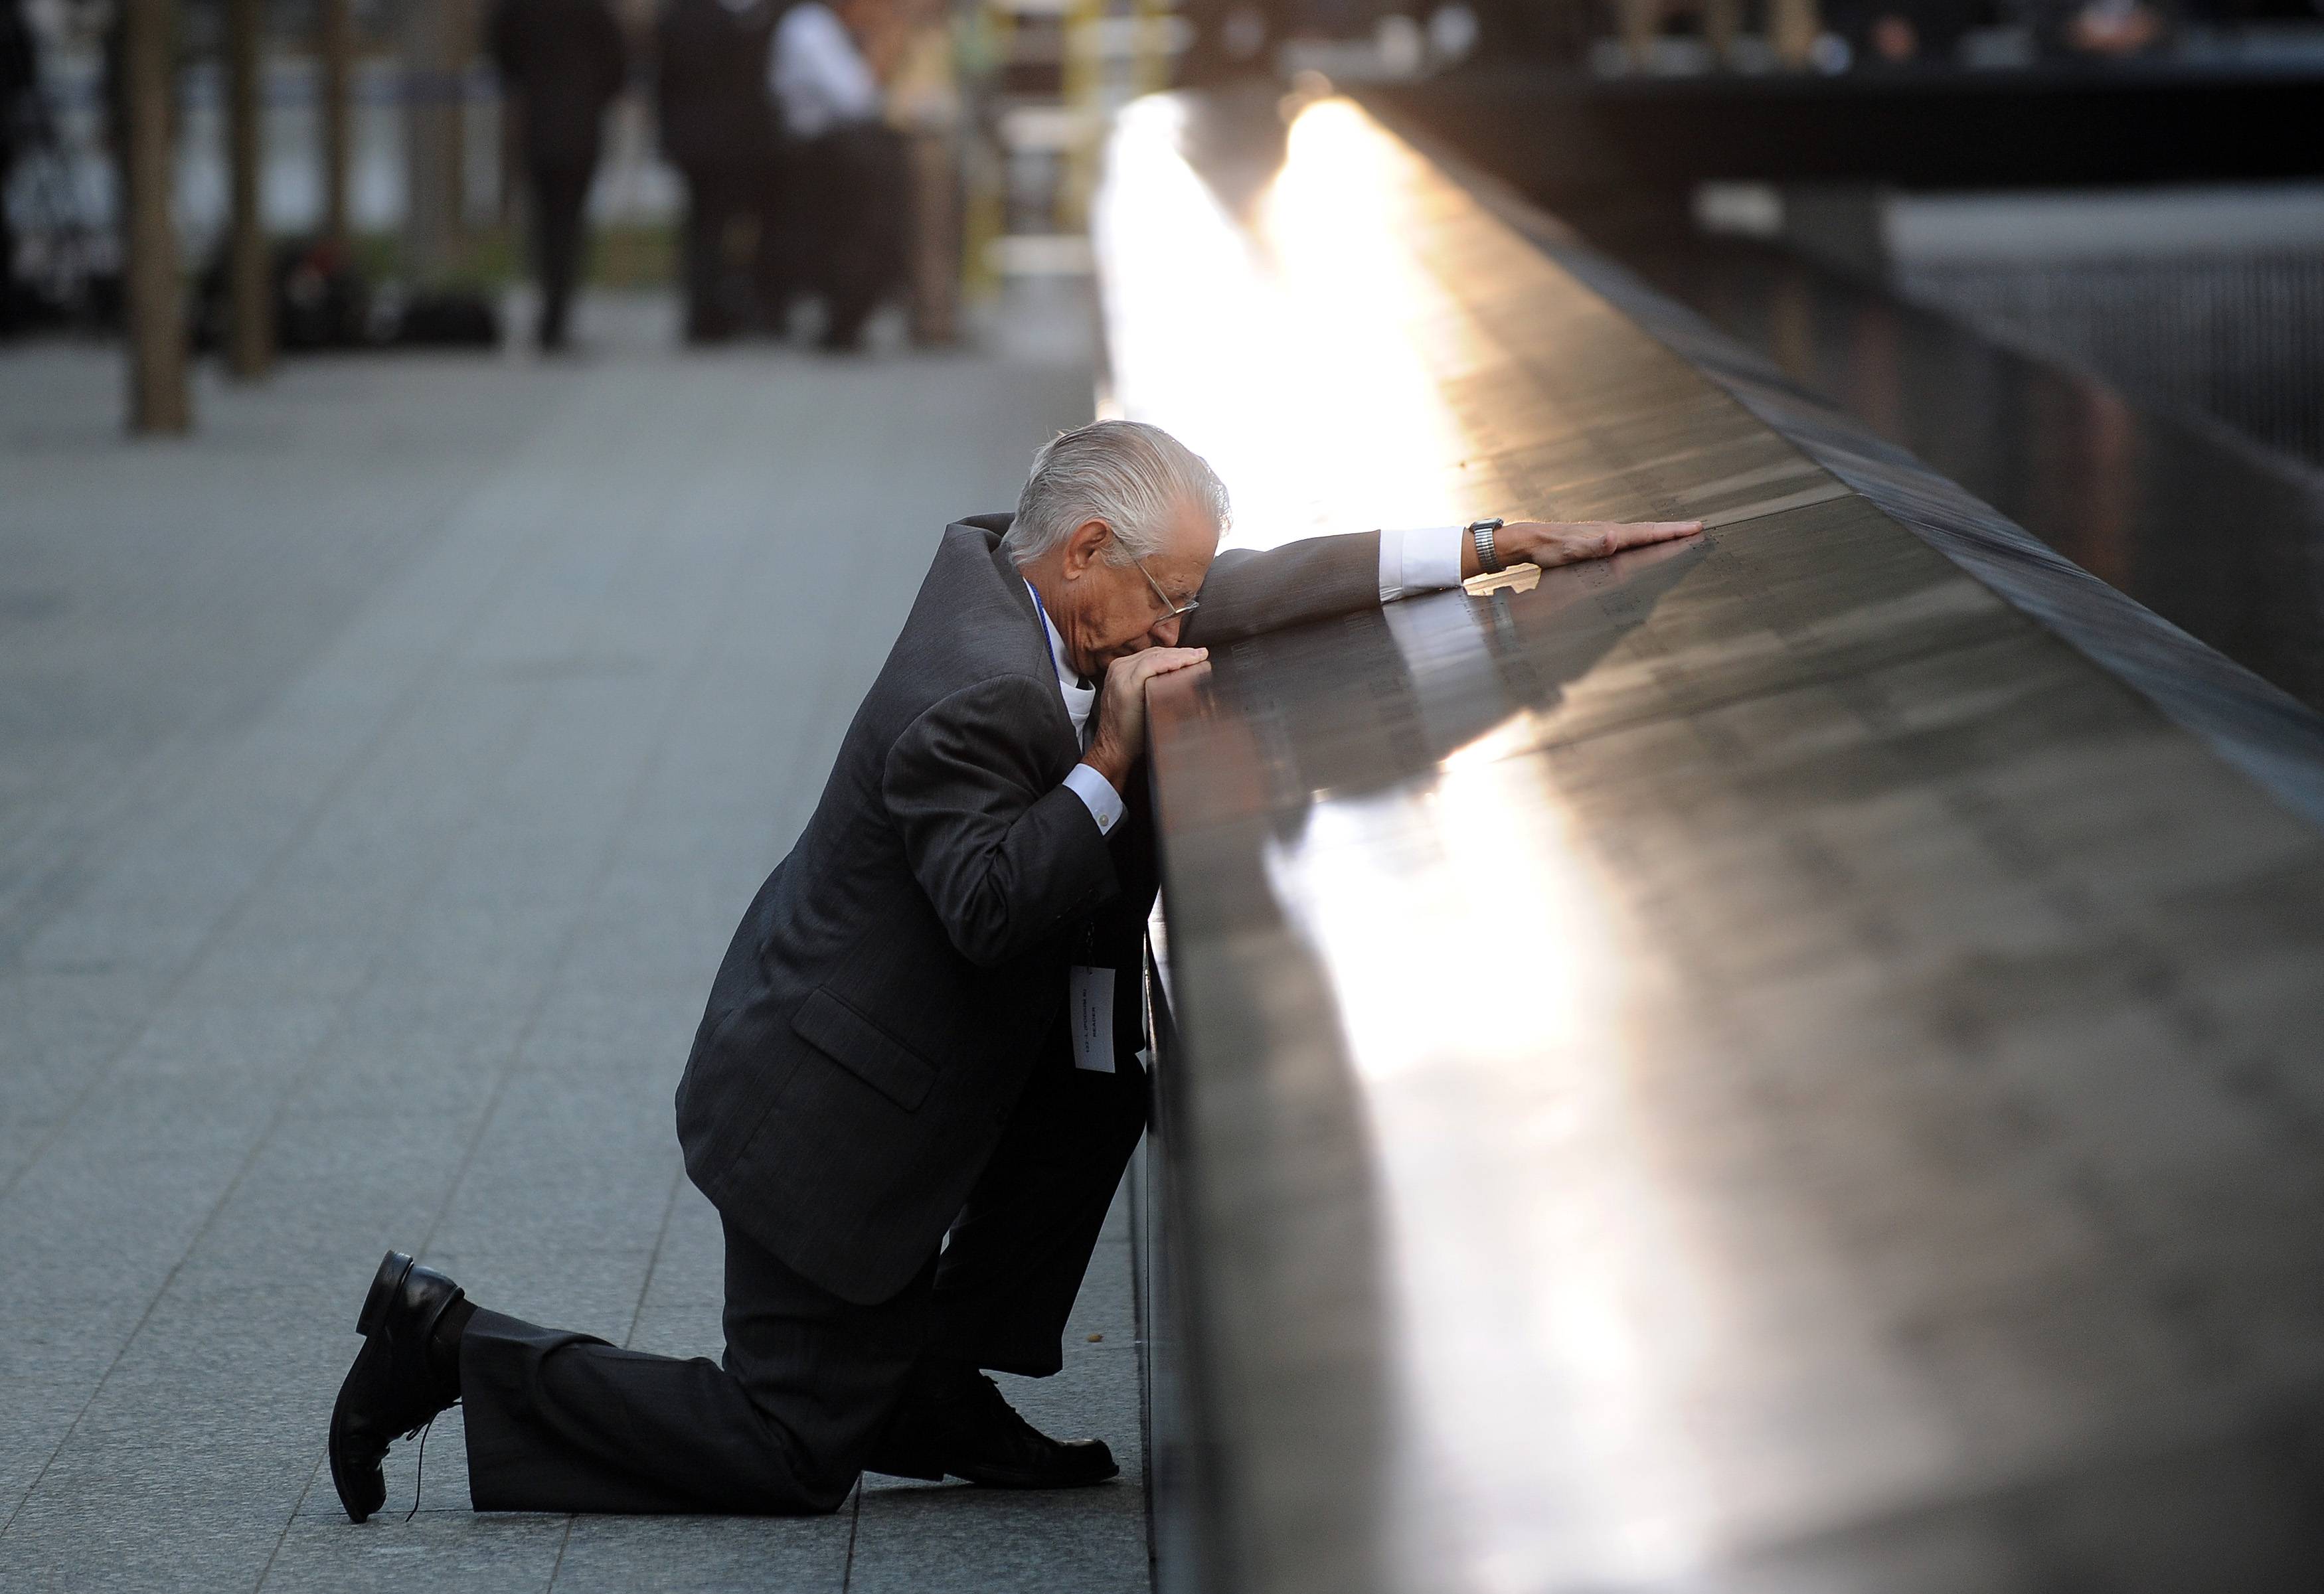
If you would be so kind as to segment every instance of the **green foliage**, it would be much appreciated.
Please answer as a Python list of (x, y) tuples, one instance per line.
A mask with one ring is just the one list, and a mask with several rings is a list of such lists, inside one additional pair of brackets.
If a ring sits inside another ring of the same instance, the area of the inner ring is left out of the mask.
[[(593, 229), (587, 280), (591, 285), (624, 290), (668, 287), (676, 281), (678, 244), (676, 228), (667, 226), (617, 225)], [(467, 235), (464, 260), (439, 276), (434, 285), (481, 288), (503, 287), (527, 271), (521, 227), (495, 226), (477, 229)], [(399, 233), (374, 233), (356, 235), (351, 243), (360, 270), (374, 282), (409, 278), (404, 241)]]

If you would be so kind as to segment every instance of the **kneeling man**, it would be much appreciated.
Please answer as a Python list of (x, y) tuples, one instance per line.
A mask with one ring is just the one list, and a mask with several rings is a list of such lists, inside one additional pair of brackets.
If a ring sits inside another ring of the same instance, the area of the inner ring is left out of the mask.
[[(1152, 822), (1138, 772), (1148, 679), (1202, 661), (1204, 646), (1443, 586), (1506, 561), (1553, 566), (1697, 531), (1698, 524), (1505, 524), (1326, 538), (1219, 557), (1227, 493), (1204, 462), (1157, 428), (1103, 421), (1060, 436), (1039, 453), (1015, 513), (974, 517), (947, 527), (899, 639), (849, 729), (812, 820), (752, 904), (716, 977), (676, 1102), (687, 1170), (723, 1215), (726, 1247), (724, 1362), (656, 1357), (475, 1307), (445, 1275), (389, 1252), (357, 1317), (364, 1341), (332, 1414), (328, 1461), (344, 1506), (359, 1522), (383, 1505), (387, 1446), (463, 1401), (475, 1508), (609, 1512), (811, 1513), (835, 1510), (863, 1470), (1025, 1488), (1099, 1483), (1119, 1470), (1103, 1442), (1045, 1436), (1011, 1410), (985, 1371), (1055, 1374), (1066, 1317), (1147, 1110), (1138, 996), (1144, 926), (1157, 887)], [(1113, 1072), (1076, 1065), (1068, 1006), (1098, 1002), (1111, 985)]]

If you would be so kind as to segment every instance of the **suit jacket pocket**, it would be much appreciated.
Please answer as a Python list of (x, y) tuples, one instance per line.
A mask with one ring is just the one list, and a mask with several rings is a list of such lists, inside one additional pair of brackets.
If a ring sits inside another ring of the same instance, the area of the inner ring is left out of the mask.
[(825, 988), (819, 988), (807, 997), (792, 1018), (793, 1031), (860, 1079), (908, 1110), (916, 1110), (931, 1089), (936, 1071), (929, 1063)]

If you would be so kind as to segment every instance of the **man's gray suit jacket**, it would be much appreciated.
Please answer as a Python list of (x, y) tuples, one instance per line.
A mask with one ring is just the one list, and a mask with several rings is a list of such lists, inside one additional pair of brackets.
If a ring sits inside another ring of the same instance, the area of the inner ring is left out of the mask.
[[(812, 820), (752, 903), (716, 978), (676, 1101), (688, 1174), (726, 1217), (801, 1275), (851, 1302), (888, 1300), (933, 1256), (986, 1161), (1037, 1061), (1063, 1052), (1068, 964), (1086, 959), (1119, 969), (1117, 1046), (1132, 1046), (1143, 929), (1157, 885), (1143, 771), (1131, 784), (1130, 812), (1108, 838), (1063, 779), (1081, 757), (1039, 616), (1001, 540), (1011, 516), (976, 516), (948, 526), (899, 640), (849, 728)], [(1231, 551), (1214, 560), (1182, 640), (1204, 646), (1378, 604), (1378, 534), (1314, 539), (1265, 552)]]

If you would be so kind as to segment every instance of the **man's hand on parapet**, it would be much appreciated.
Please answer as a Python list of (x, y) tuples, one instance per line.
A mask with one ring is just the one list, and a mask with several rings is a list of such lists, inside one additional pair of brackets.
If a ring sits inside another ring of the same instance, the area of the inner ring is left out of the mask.
[(1108, 667), (1098, 705), (1098, 730), (1082, 761), (1097, 769), (1119, 791), (1125, 792), (1130, 771), (1144, 747), (1146, 715), (1146, 686), (1151, 678), (1200, 664), (1207, 659), (1206, 648), (1154, 648), (1116, 659)]
[[(1605, 557), (1627, 549), (1699, 534), (1703, 527), (1700, 521), (1648, 522), (1549, 522), (1512, 521), (1494, 534), (1495, 552), (1504, 565), (1530, 563), (1544, 568)], [(1464, 549), (1464, 577), (1480, 572), (1473, 548)]]

